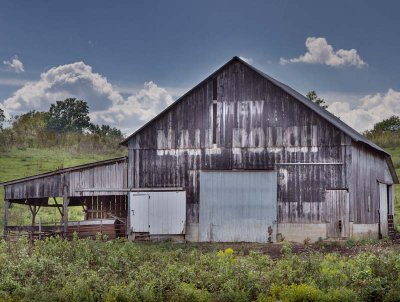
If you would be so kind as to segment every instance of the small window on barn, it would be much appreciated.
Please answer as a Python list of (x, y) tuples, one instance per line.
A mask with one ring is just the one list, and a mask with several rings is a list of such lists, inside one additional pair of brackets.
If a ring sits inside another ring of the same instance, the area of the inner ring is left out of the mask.
[(217, 143), (217, 108), (217, 102), (215, 101), (213, 102), (212, 113), (212, 143), (215, 144)]
[(217, 144), (217, 91), (218, 85), (217, 78), (216, 76), (213, 80), (212, 87), (213, 85), (213, 96), (212, 115), (212, 143), (213, 145)]
[(217, 100), (217, 80), (216, 76), (213, 80), (213, 99), (214, 101)]

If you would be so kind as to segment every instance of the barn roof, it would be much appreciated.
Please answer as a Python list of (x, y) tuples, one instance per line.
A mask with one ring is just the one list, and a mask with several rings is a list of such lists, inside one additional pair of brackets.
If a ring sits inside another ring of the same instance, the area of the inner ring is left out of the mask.
[(0, 185), (3, 186), (9, 185), (17, 183), (36, 179), (48, 176), (51, 176), (64, 173), (67, 172), (74, 171), (82, 169), (105, 165), (118, 162), (126, 161), (127, 157), (117, 157), (119, 158), (114, 158), (95, 162), (66, 168), (60, 169), (53, 171), (35, 175), (17, 179), (1, 182)]
[(187, 92), (164, 110), (121, 142), (122, 145), (127, 145), (128, 141), (134, 136), (150, 125), (164, 114), (173, 108), (185, 99), (185, 97), (205, 82), (212, 78), (228, 65), (234, 62), (239, 62), (245, 65), (257, 73), (261, 76), (274, 84), (305, 105), (349, 136), (355, 141), (363, 143), (378, 151), (390, 156), (391, 155), (374, 143), (362, 135), (331, 113), (316, 104), (292, 88), (282, 83), (254, 67), (236, 56), (235, 56), (221, 67), (197, 85)]
[(352, 128), (337, 117), (328, 111), (319, 106), (292, 88), (282, 83), (254, 67), (238, 57), (239, 56), (235, 56), (205, 79), (187, 92), (173, 103), (152, 119), (146, 123), (132, 134), (122, 141), (121, 144), (127, 146), (130, 139), (152, 124), (162, 116), (183, 101), (187, 96), (204, 83), (212, 78), (227, 66), (235, 62), (240, 62), (254, 71), (261, 76), (274, 84), (299, 101), (312, 110), (324, 119), (331, 123), (350, 137), (356, 142), (364, 144), (373, 150), (378, 152), (384, 155), (391, 173), (393, 177), (394, 183), (399, 183), (399, 181), (390, 154)]

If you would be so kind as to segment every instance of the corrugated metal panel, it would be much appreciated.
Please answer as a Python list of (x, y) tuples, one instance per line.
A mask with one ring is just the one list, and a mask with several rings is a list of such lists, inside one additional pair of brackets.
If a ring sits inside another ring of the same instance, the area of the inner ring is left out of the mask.
[[(228, 171), (214, 172), (206, 172), (202, 171), (200, 174), (200, 226), (199, 233), (200, 241), (229, 242), (267, 242), (269, 236), (274, 240), (277, 215), (277, 172), (232, 172)], [(268, 228), (272, 228), (273, 234), (269, 235)]]
[(166, 235), (185, 234), (186, 215), (186, 191), (178, 191), (174, 192), (148, 192), (130, 193), (131, 223), (133, 232), (148, 232), (152, 235)]

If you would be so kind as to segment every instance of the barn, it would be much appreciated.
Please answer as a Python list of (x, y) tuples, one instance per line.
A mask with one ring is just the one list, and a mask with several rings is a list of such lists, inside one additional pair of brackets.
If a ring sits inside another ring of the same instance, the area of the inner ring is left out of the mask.
[[(120, 196), (126, 210), (124, 215), (126, 235), (132, 240), (170, 238), (178, 238), (189, 241), (214, 242), (273, 242), (285, 239), (291, 241), (357, 238), (374, 238), (389, 236), (393, 230), (394, 198), (394, 185), (399, 183), (390, 154), (354, 130), (332, 114), (312, 102), (291, 88), (260, 71), (235, 56), (229, 61), (122, 142), (128, 149), (128, 157), (121, 162), (118, 183), (102, 182), (103, 177), (95, 172), (81, 173), (79, 180), (69, 177), (57, 194), (64, 196), (66, 214), (70, 200), (100, 214), (96, 219), (118, 218), (112, 206), (89, 203), (99, 197), (107, 204), (110, 196)], [(38, 176), (4, 183), (6, 204), (16, 202), (33, 205), (40, 201), (43, 206), (50, 197), (47, 189), (18, 190), (17, 186), (26, 186), (47, 176)], [(99, 164), (103, 169), (115, 165), (113, 161)], [(64, 217), (64, 229), (71, 224)], [(91, 174), (97, 181), (88, 181)], [(84, 169), (98, 168), (95, 164)], [(60, 174), (73, 173), (73, 169)]]

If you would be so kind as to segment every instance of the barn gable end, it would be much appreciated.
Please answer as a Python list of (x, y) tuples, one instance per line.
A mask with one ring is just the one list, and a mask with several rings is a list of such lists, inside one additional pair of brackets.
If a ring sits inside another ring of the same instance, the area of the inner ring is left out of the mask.
[[(223, 170), (277, 170), (278, 187), (277, 198), (277, 221), (282, 231), (287, 229), (290, 234), (299, 229), (298, 224), (306, 225), (304, 232), (314, 234), (314, 240), (326, 233), (326, 225), (329, 220), (325, 192), (329, 190), (341, 190), (348, 191), (352, 185), (350, 175), (355, 172), (351, 161), (354, 139), (324, 117), (273, 82), (239, 60), (233, 60), (227, 64), (184, 96), (176, 103), (130, 137), (127, 141), (129, 152), (129, 185), (136, 188), (145, 187), (184, 187), (187, 192), (187, 223), (188, 235), (197, 241), (198, 231), (200, 202), (200, 171)], [(354, 195), (349, 196), (349, 212), (355, 213), (359, 210), (353, 201)], [(384, 153), (379, 151), (378, 158), (385, 159)], [(363, 141), (359, 145), (366, 145)], [(300, 234), (292, 237), (297, 238)]]

